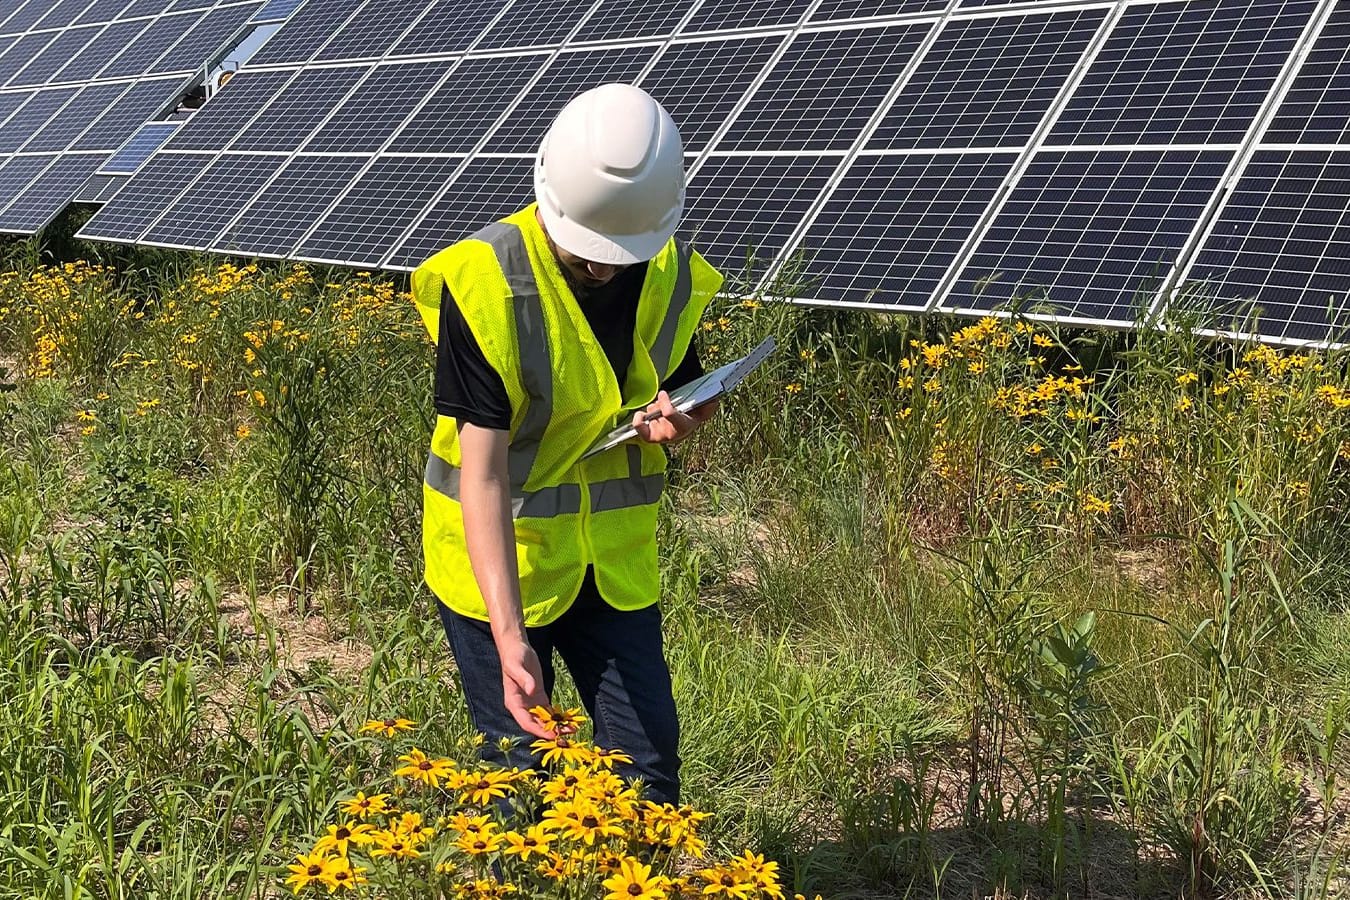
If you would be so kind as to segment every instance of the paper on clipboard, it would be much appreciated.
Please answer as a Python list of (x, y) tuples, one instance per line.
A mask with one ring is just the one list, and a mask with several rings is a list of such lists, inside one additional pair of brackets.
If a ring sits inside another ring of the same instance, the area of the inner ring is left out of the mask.
[[(773, 336), (768, 336), (745, 356), (704, 375), (697, 379), (669, 392), (672, 405), (681, 412), (687, 412), (722, 396), (734, 389), (774, 351), (776, 345)], [(628, 423), (614, 430), (602, 438), (583, 455), (583, 459), (622, 443), (637, 436), (636, 430)]]

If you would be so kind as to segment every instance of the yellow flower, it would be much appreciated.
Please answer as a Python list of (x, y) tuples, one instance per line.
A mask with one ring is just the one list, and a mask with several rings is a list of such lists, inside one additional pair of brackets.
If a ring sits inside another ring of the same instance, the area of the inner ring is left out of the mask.
[(755, 299), (746, 299), (740, 302), (741, 307), (749, 309), (758, 309), (762, 305), (760, 301)]
[(766, 862), (764, 856), (747, 851), (741, 855), (732, 857), (730, 864), (737, 867), (741, 876), (747, 880), (752, 881), (757, 889), (764, 895), (779, 900), (783, 897), (777, 874), (778, 866), (777, 862)]
[(976, 375), (983, 374), (987, 369), (987, 364), (982, 361), (968, 363), (967, 368), (970, 373)]
[(316, 849), (308, 855), (297, 855), (297, 863), (289, 864), (288, 868), (292, 874), (286, 878), (284, 883), (293, 888), (293, 892), (298, 895), (303, 888), (315, 881), (331, 885), (330, 877), (338, 861), (327, 854)]
[(541, 824), (536, 824), (529, 827), (524, 834), (513, 831), (506, 831), (503, 836), (507, 844), (503, 849), (503, 853), (510, 856), (516, 856), (527, 862), (532, 855), (547, 856), (550, 843), (554, 840), (554, 836)]
[(749, 900), (754, 894), (756, 890), (754, 883), (745, 879), (735, 867), (727, 866), (718, 866), (700, 870), (699, 875), (705, 883), (702, 893), (705, 896), (733, 898), (731, 900)]
[(461, 802), (479, 805), (486, 805), (496, 798), (504, 797), (514, 789), (514, 776), (508, 772), (496, 771), (481, 771), (483, 772), (470, 773), (462, 786)]
[(1037, 333), (1033, 336), (1032, 341), (1035, 346), (1045, 348), (1053, 346), (1053, 342), (1047, 335)]
[(236, 427), (235, 432), (236, 437), (241, 440), (247, 439), (252, 433), (250, 427), (244, 424), (241, 424)]
[(349, 821), (338, 825), (327, 825), (327, 834), (319, 839), (314, 846), (315, 851), (331, 852), (340, 857), (347, 855), (349, 844), (364, 845), (374, 842), (374, 827), (367, 823), (357, 823)]
[(580, 708), (573, 708), (565, 709), (554, 707), (536, 706), (529, 711), (545, 729), (554, 733), (566, 735), (575, 733), (586, 720)]
[(411, 730), (416, 725), (415, 721), (402, 718), (388, 718), (381, 720), (369, 720), (359, 729), (359, 733), (379, 733), (387, 737), (394, 737), (398, 732)]
[(1193, 371), (1189, 371), (1177, 376), (1176, 380), (1177, 384), (1183, 386), (1195, 383), (1199, 381), (1199, 375)]
[(530, 747), (535, 751), (543, 753), (542, 762), (546, 766), (560, 760), (565, 764), (586, 761), (591, 757), (591, 751), (583, 746), (572, 743), (567, 737), (560, 735), (552, 739), (541, 739), (533, 741)]
[(1025, 448), (1025, 452), (1029, 455), (1038, 456), (1044, 451), (1044, 447), (1037, 442), (1034, 442)]
[(353, 868), (348, 860), (344, 859), (334, 860), (334, 867), (329, 873), (326, 881), (329, 885), (331, 893), (341, 888), (353, 889), (358, 885), (367, 884), (367, 879), (363, 873), (367, 870), (363, 867)]
[(386, 813), (391, 811), (386, 802), (389, 794), (379, 794), (367, 796), (359, 790), (355, 797), (342, 803), (343, 812), (350, 816), (363, 818)]
[(1082, 493), (1081, 500), (1083, 511), (1090, 514), (1106, 514), (1110, 512), (1111, 506), (1109, 502), (1090, 493)]
[(420, 857), (420, 852), (415, 848), (414, 843), (401, 833), (385, 831), (379, 831), (374, 834), (375, 846), (370, 851), (370, 856), (374, 858), (389, 857), (396, 859), (410, 859)]
[(593, 762), (598, 765), (611, 770), (616, 763), (623, 764), (630, 764), (634, 761), (630, 756), (620, 750), (614, 749), (604, 749), (596, 748), (594, 752)]
[(472, 856), (484, 855), (496, 852), (507, 840), (504, 835), (496, 832), (497, 825), (490, 823), (479, 832), (464, 832), (453, 842), (455, 847)]
[(83, 428), (82, 428), (80, 432), (83, 437), (87, 437), (93, 435), (97, 430), (97, 425), (89, 425)]
[(545, 812), (543, 819), (546, 825), (560, 834), (564, 838), (592, 845), (598, 840), (610, 837), (622, 837), (625, 831), (614, 820), (591, 804), (583, 801), (566, 801)]
[(665, 900), (668, 880), (661, 876), (652, 876), (651, 867), (631, 858), (625, 858), (620, 861), (618, 873), (604, 880), (602, 884), (607, 891), (604, 900)]
[(785, 391), (790, 394), (796, 394), (802, 392), (803, 386), (797, 382), (790, 382), (785, 387)]
[(408, 754), (400, 756), (399, 760), (407, 764), (395, 770), (395, 775), (419, 781), (433, 788), (439, 787), (441, 780), (448, 777), (455, 771), (452, 761), (447, 759), (430, 759), (421, 750), (414, 748)]

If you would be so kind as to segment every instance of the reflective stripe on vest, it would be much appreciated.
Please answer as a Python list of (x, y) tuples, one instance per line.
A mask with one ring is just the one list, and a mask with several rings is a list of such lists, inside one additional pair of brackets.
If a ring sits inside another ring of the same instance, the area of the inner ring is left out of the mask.
[(677, 263), (676, 278), (668, 308), (660, 330), (651, 350), (651, 357), (658, 373), (658, 381), (663, 381), (671, 370), (671, 357), (680, 319), (692, 296), (692, 278), (690, 264), (690, 248), (681, 241), (676, 241)]
[[(665, 482), (663, 474), (643, 476), (641, 472), (641, 451), (635, 444), (626, 448), (630, 474), (625, 478), (602, 481), (589, 486), (592, 513), (652, 504), (659, 501)], [(512, 496), (512, 518), (546, 518), (580, 513), (581, 492), (578, 484), (563, 484)], [(433, 453), (429, 457), (425, 475), (426, 486), (459, 503), (461, 471)]]

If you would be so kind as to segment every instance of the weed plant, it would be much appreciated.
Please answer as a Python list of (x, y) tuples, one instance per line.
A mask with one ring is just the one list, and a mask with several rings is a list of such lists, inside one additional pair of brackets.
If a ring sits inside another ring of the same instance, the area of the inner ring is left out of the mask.
[[(718, 298), (697, 336), (708, 366), (727, 361), (773, 332), (781, 350), (675, 458), (661, 521), (668, 650), (681, 712), (686, 800), (713, 815), (698, 832), (710, 859), (761, 851), (778, 864), (782, 891), (838, 897), (1334, 897), (1347, 895), (1346, 711), (1350, 708), (1350, 614), (1346, 598), (1350, 385), (1343, 354), (1215, 342), (1176, 322), (1130, 335), (1068, 332), (1020, 319), (926, 320), (794, 307), (740, 294)], [(431, 427), (431, 345), (401, 285), (366, 275), (177, 257), (47, 265), (22, 244), (0, 282), (0, 842), (0, 897), (273, 897), (361, 788), (388, 780), (389, 747), (361, 725), (392, 717), (419, 721), (422, 747), (473, 745), (452, 664), (420, 574), (420, 479)], [(717, 892), (695, 858), (649, 893)], [(491, 896), (487, 883), (457, 895)]]

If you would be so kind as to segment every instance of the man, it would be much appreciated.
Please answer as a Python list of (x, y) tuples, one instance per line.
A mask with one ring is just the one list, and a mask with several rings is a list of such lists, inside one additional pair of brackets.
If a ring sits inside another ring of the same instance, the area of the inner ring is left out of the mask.
[[(684, 439), (714, 412), (711, 406), (686, 415), (675, 410), (662, 386), (679, 386), (702, 373), (690, 344), (699, 319), (723, 278), (698, 255), (673, 239), (684, 203), (683, 149), (675, 125), (663, 107), (637, 87), (613, 83), (580, 94), (562, 110), (541, 143), (535, 163), (535, 204), (436, 254), (413, 274), (414, 296), (427, 327), (437, 339), (436, 422), (424, 489), (425, 571), (457, 662), (474, 727), (486, 735), (485, 757), (501, 764), (530, 767), (529, 736), (552, 737), (528, 712), (548, 702), (554, 682), (552, 652), (559, 651), (594, 723), (596, 743), (632, 757), (620, 773), (645, 780), (651, 800), (678, 802), (678, 726), (661, 636), (656, 528), (667, 457), (662, 446)], [(603, 433), (631, 418), (641, 437), (583, 460), (582, 455)], [(503, 736), (519, 739), (506, 757), (494, 748)]]

